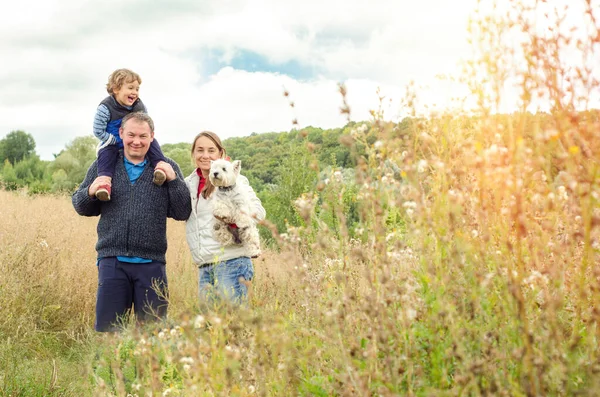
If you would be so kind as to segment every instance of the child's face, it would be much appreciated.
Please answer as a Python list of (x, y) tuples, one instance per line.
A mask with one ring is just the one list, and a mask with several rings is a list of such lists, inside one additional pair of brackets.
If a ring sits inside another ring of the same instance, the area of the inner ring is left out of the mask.
[(138, 97), (140, 84), (137, 80), (123, 84), (119, 89), (113, 90), (114, 95), (117, 102), (123, 106), (132, 106)]

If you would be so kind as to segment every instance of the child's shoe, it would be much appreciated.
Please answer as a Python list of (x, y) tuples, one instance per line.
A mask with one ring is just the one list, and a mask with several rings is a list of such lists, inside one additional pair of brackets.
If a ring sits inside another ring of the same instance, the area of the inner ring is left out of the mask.
[(153, 183), (157, 185), (158, 186), (162, 186), (166, 180), (166, 173), (161, 169), (157, 167), (156, 169), (155, 167), (154, 174)]
[(106, 183), (106, 184), (101, 185), (98, 189), (95, 194), (96, 198), (101, 201), (110, 201), (111, 188), (110, 184)]

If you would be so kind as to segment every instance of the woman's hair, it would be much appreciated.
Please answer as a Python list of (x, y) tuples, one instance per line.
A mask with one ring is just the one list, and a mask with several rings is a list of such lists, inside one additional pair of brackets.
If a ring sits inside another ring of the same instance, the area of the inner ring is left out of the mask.
[[(202, 137), (206, 137), (210, 139), (215, 145), (221, 154), (220, 158), (226, 158), (226, 151), (221, 142), (220, 138), (214, 133), (210, 131), (201, 131), (194, 139), (191, 147), (191, 151), (192, 161), (194, 158), (194, 152), (196, 143), (198, 139)], [(211, 183), (209, 178), (207, 178), (204, 188), (202, 192), (202, 197), (206, 199), (206, 198), (210, 197), (215, 188)]]
[(115, 90), (119, 90), (124, 84), (129, 83), (136, 81), (140, 84), (142, 83), (140, 76), (136, 73), (128, 69), (117, 69), (109, 75), (108, 82), (106, 85), (106, 89), (109, 95), (113, 95)]

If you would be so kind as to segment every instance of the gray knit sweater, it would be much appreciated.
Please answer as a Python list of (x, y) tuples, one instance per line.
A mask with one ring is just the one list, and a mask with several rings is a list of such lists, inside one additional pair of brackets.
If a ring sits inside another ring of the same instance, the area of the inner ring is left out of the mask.
[(72, 197), (73, 206), (79, 215), (88, 216), (100, 216), (97, 228), (98, 238), (96, 249), (99, 257), (129, 256), (146, 258), (164, 263), (167, 248), (166, 227), (167, 216), (182, 221), (187, 220), (191, 212), (191, 202), (190, 195), (179, 167), (173, 160), (167, 159), (177, 174), (177, 178), (160, 187), (153, 184), (153, 169), (148, 164), (134, 184), (130, 182), (121, 153), (118, 159), (112, 183), (111, 201), (103, 202), (89, 197), (88, 188), (97, 176), (97, 162), (92, 163), (84, 180)]

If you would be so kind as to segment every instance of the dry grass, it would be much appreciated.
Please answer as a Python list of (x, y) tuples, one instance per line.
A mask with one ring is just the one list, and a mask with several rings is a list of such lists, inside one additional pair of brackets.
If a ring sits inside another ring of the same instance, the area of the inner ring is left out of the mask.
[[(97, 239), (96, 228), (98, 217), (80, 217), (73, 211), (69, 196), (30, 196), (0, 190), (0, 217), (4, 220), (0, 225), (0, 270), (3, 275), (0, 284), (3, 298), (16, 298), (31, 291), (46, 297), (41, 307), (25, 310), (37, 314), (45, 313), (42, 326), (56, 320), (49, 317), (64, 317), (80, 327), (90, 328), (93, 323), (97, 276), (95, 244)], [(197, 293), (197, 270), (193, 265), (185, 237), (184, 223), (168, 219), (168, 231), (167, 274), (171, 288), (170, 298), (173, 316), (177, 316), (193, 307)], [(254, 262), (259, 276), (255, 286), (258, 300), (267, 299), (264, 295), (271, 284), (280, 285), (291, 278), (290, 269), (299, 264), (288, 255), (268, 251)], [(31, 319), (24, 316), (23, 328), (31, 328)], [(3, 301), (1, 307), (6, 310), (15, 306)], [(23, 300), (23, 307), (32, 306)], [(11, 316), (1, 316), (5, 319), (14, 317), (15, 313)], [(56, 315), (50, 315), (50, 311), (56, 311)]]
[[(469, 78), (481, 107), (468, 116), (459, 112), (412, 120), (407, 128), (382, 121), (378, 111), (370, 124), (359, 126), (340, 142), (361, 151), (354, 182), (333, 175), (294, 203), (305, 224), (279, 236), (280, 253), (268, 252), (257, 261), (251, 307), (199, 310), (196, 300), (196, 276), (184, 239), (183, 223), (169, 223), (168, 277), (172, 296), (168, 322), (130, 329), (117, 336), (98, 336), (91, 332), (96, 274), (94, 264), (95, 220), (76, 217), (66, 197), (29, 198), (2, 192), (0, 271), (0, 392), (9, 395), (272, 395), (545, 396), (596, 395), (600, 387), (600, 149), (600, 112), (586, 110), (586, 100), (573, 92), (598, 92), (600, 82), (587, 67), (569, 65), (577, 55), (592, 60), (600, 48), (598, 29), (581, 32), (577, 41), (567, 38), (560, 10), (545, 2), (512, 1), (506, 15), (483, 16), (472, 27), (480, 55), (471, 65)], [(496, 113), (504, 87), (512, 83), (521, 95), (522, 111), (506, 117)], [(352, 200), (360, 214), (355, 229), (346, 228), (345, 196), (355, 182), (359, 188)], [(551, 104), (550, 113), (527, 113), (537, 97)], [(591, 1), (582, 7), (587, 20), (596, 23)], [(545, 29), (534, 26), (546, 14)]]
[[(307, 226), (292, 228), (280, 240), (281, 252), (267, 252), (257, 261), (251, 308), (200, 310), (197, 303), (197, 275), (186, 246), (183, 223), (169, 221), (167, 261), (171, 303), (168, 321), (139, 328), (131, 327), (118, 336), (98, 336), (92, 330), (96, 282), (94, 243), (96, 220), (76, 216), (67, 197), (28, 197), (0, 191), (4, 222), (1, 227), (0, 332), (2, 336), (0, 390), (7, 395), (291, 395), (573, 395), (591, 395), (600, 387), (598, 341), (600, 281), (597, 269), (599, 233), (597, 158), (584, 156), (573, 144), (595, 146), (589, 138), (599, 122), (592, 117), (570, 125), (571, 113), (552, 116), (516, 116), (504, 119), (444, 116), (414, 123), (408, 140), (391, 124), (377, 123), (353, 132), (352, 139), (367, 146), (367, 153), (357, 168), (361, 225), (351, 238), (340, 205), (346, 181), (332, 177), (322, 190), (323, 203), (306, 196), (295, 202)], [(315, 207), (336, 208), (340, 226), (333, 232), (319, 218)], [(552, 131), (559, 120), (568, 126), (557, 139)], [(390, 161), (402, 168), (401, 178), (394, 174)], [(377, 136), (374, 143), (365, 142), (368, 134)]]
[[(95, 264), (96, 218), (79, 217), (72, 208), (69, 196), (27, 196), (22, 194), (0, 191), (1, 215), (5, 221), (0, 225), (1, 246), (0, 251), (0, 333), (3, 343), (0, 371), (0, 391), (8, 395), (23, 393), (30, 395), (76, 395), (92, 393), (93, 389), (102, 396), (111, 390), (118, 395), (126, 387), (130, 392), (136, 383), (119, 374), (128, 356), (122, 356), (115, 362), (110, 346), (139, 345), (139, 340), (155, 338), (174, 329), (198, 330), (192, 326), (198, 312), (197, 291), (197, 269), (193, 266), (185, 238), (184, 223), (169, 220), (167, 263), (171, 305), (167, 324), (143, 330), (132, 328), (122, 337), (99, 336), (93, 332), (93, 325), (97, 272)], [(310, 369), (310, 357), (305, 353), (333, 356), (340, 346), (324, 346), (317, 351), (310, 341), (314, 336), (322, 344), (327, 336), (321, 322), (324, 315), (332, 330), (337, 328), (338, 302), (324, 305), (323, 300), (338, 299), (343, 291), (342, 285), (351, 281), (359, 293), (368, 293), (370, 283), (366, 264), (354, 267), (350, 273), (342, 275), (343, 262), (335, 258), (335, 251), (327, 253), (317, 250), (310, 258), (299, 254), (300, 246), (290, 245), (280, 252), (266, 251), (255, 263), (256, 274), (252, 294), (252, 310), (238, 312), (223, 308), (217, 312), (203, 313), (207, 320), (219, 316), (228, 327), (201, 334), (197, 345), (186, 340), (187, 357), (194, 354), (212, 357), (213, 367), (205, 367), (204, 391), (231, 390), (228, 360), (223, 357), (235, 343), (249, 355), (238, 361), (245, 361), (249, 367), (238, 370), (251, 380), (246, 391), (258, 388), (268, 394), (285, 394), (291, 377), (298, 384), (296, 365), (301, 362)], [(172, 354), (170, 345), (164, 346), (159, 343), (152, 346), (153, 354), (136, 357), (138, 369), (157, 356)], [(145, 390), (168, 389), (168, 382), (146, 384)], [(163, 361), (155, 373), (164, 375)], [(210, 340), (208, 349), (201, 341), (204, 336)], [(199, 387), (188, 379), (187, 386)], [(281, 371), (288, 362), (291, 370)], [(179, 378), (177, 385), (183, 388), (184, 382)], [(346, 249), (339, 242), (336, 249)], [(368, 318), (355, 318), (362, 322)]]
[[(15, 293), (33, 289), (45, 288), (54, 290), (44, 294), (54, 297), (47, 300), (46, 305), (61, 306), (62, 310), (71, 310), (75, 316), (68, 316), (84, 325), (92, 325), (97, 278), (95, 243), (97, 239), (96, 228), (98, 217), (79, 217), (72, 208), (70, 197), (62, 196), (30, 196), (0, 190), (0, 216), (4, 220), (0, 225), (0, 252), (3, 280), (20, 281), (10, 285), (0, 284), (3, 288), (13, 288)], [(167, 257), (168, 277), (171, 289), (172, 314), (177, 316), (197, 294), (197, 270), (193, 265), (185, 237), (184, 223), (168, 219), (168, 247)], [(279, 284), (290, 277), (290, 264), (294, 263), (289, 256), (267, 251), (263, 256), (255, 261), (255, 266), (259, 271), (259, 279), (266, 279)]]

